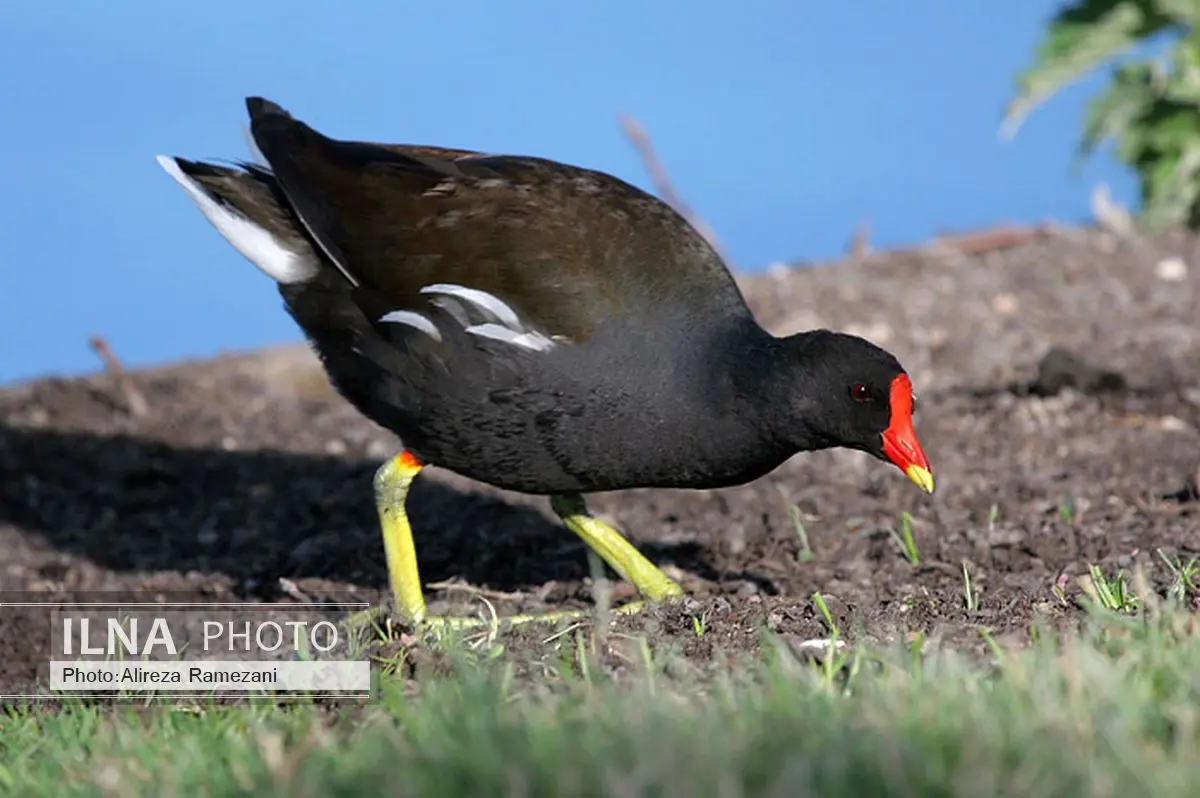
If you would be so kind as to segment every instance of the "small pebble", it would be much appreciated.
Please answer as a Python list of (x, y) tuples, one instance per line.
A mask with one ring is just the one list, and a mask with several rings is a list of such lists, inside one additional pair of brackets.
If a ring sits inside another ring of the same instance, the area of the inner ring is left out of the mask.
[(993, 310), (999, 314), (1008, 316), (1014, 314), (1020, 305), (1015, 294), (1005, 292), (996, 295), (992, 300), (991, 305)]
[[(727, 614), (732, 612), (733, 606), (725, 596), (718, 596), (713, 602), (711, 606), (713, 614)], [(761, 602), (761, 597), (752, 597), (748, 603), (757, 603)]]
[(1160, 279), (1167, 282), (1182, 282), (1187, 278), (1188, 270), (1187, 265), (1183, 259), (1177, 256), (1172, 256), (1159, 261), (1155, 267), (1155, 275)]
[(1184, 432), (1190, 430), (1190, 425), (1182, 419), (1172, 415), (1159, 418), (1159, 425), (1162, 430), (1168, 432)]
[(841, 649), (846, 645), (844, 641), (825, 638), (823, 639), (809, 639), (796, 642), (797, 648), (804, 649), (822, 651), (827, 651), (832, 648)]

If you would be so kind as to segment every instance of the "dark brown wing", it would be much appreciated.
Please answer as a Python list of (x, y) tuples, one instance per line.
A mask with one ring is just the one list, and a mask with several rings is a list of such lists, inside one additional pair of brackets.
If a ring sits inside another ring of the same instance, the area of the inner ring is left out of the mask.
[(616, 316), (639, 317), (675, 297), (700, 311), (707, 308), (742, 309), (745, 304), (728, 270), (707, 242), (680, 216), (660, 200), (611, 176), (538, 158), (486, 155), (460, 150), (341, 141), (326, 138), (269, 101), (250, 98), (251, 133), (287, 198), (315, 240), (358, 287), (394, 309), (423, 307), (420, 288), (432, 284), (452, 284), (489, 292), (511, 306), (524, 322), (549, 335), (584, 341), (605, 320)]

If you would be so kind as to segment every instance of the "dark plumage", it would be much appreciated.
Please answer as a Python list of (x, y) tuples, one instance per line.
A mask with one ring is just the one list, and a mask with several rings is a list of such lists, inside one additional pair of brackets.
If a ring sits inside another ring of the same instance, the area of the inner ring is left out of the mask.
[(797, 452), (843, 445), (894, 461), (928, 491), (933, 483), (911, 425), (911, 385), (891, 354), (858, 337), (819, 330), (776, 339), (757, 324), (723, 261), (687, 222), (660, 200), (606, 174), (532, 157), (496, 156), (460, 150), (338, 141), (325, 137), (268, 100), (250, 98), (251, 135), (265, 163), (232, 168), (162, 157), (160, 161), (228, 240), (278, 283), (287, 308), (316, 350), (333, 383), (363, 414), (395, 432), (404, 443), (410, 476), (377, 479), (406, 487), (421, 465), (434, 464), (503, 488), (556, 496), (560, 515), (587, 519), (577, 494), (637, 487), (716, 488), (742, 483), (763, 475)]

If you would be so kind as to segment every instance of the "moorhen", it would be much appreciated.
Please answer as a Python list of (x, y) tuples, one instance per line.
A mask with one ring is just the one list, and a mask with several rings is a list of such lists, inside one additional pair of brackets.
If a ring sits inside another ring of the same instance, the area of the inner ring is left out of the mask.
[(933, 492), (933, 477), (913, 427), (911, 382), (895, 356), (859, 337), (819, 329), (777, 339), (758, 325), (726, 265), (703, 237), (666, 203), (611, 175), (535, 157), (489, 155), (471, 151), (329, 139), (266, 98), (248, 97), (250, 146), (259, 162), (222, 166), (163, 156), (157, 160), (229, 244), (277, 283), (286, 307), (317, 353), (332, 384), (358, 411), (399, 436), (404, 449), (377, 470), (374, 485), (392, 593), (408, 622), (428, 621), (405, 502), (411, 483), (425, 465), (435, 465), (499, 488), (549, 496), (557, 516), (646, 598), (657, 602), (682, 595), (682, 590), (609, 525), (589, 515), (582, 494), (640, 487), (711, 489), (743, 484), (766, 474), (798, 452), (837, 447), (857, 449), (894, 463), (925, 491)]

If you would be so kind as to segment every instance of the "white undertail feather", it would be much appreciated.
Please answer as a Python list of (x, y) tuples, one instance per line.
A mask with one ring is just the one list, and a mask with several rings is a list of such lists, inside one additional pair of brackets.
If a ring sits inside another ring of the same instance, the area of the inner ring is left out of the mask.
[[(179, 184), (205, 217), (234, 248), (264, 273), (281, 284), (299, 283), (312, 279), (319, 271), (319, 264), (311, 253), (297, 252), (287, 247), (274, 235), (210, 194), (203, 186), (184, 173), (175, 159), (159, 155), (156, 161)], [(452, 284), (433, 284), (420, 289), (422, 294), (430, 295), (430, 302), (444, 309), (471, 334), (536, 351), (544, 351), (555, 347), (555, 340), (537, 331), (527, 329), (515, 311), (501, 299), (485, 291)], [(404, 324), (442, 341), (441, 332), (429, 318), (410, 310), (394, 310), (380, 318), (379, 322)], [(479, 324), (472, 324), (462, 304), (473, 305), (492, 321)], [(266, 167), (266, 162), (251, 136), (246, 136), (253, 155)], [(353, 285), (358, 283), (336, 261)]]
[(282, 284), (300, 283), (313, 278), (318, 273), (319, 265), (311, 255), (294, 251), (265, 229), (213, 197), (197, 182), (185, 174), (175, 159), (160, 155), (156, 159), (162, 167), (184, 190), (201, 212), (216, 229), (237, 251), (268, 276)]

